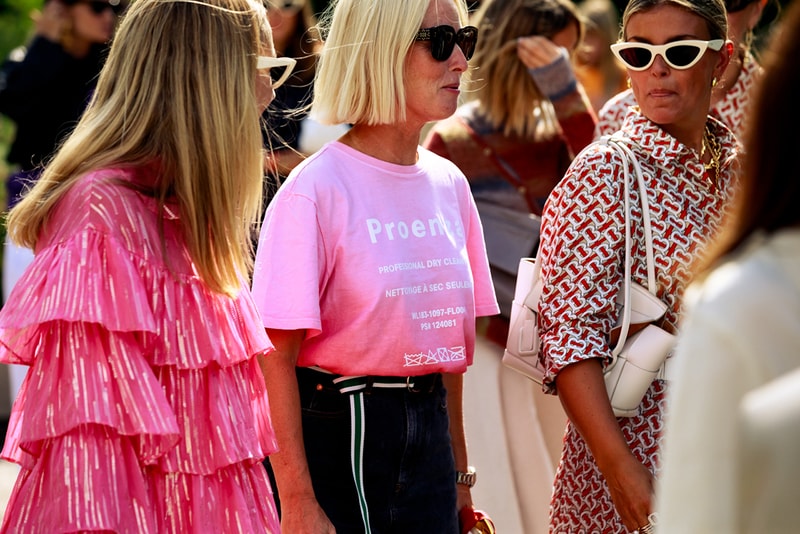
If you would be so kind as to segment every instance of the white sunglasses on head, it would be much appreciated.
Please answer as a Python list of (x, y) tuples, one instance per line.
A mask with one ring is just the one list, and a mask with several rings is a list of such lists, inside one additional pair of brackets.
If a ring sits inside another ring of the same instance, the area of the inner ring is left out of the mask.
[(288, 78), (291, 74), (296, 64), (296, 60), (288, 57), (257, 56), (257, 69), (261, 70), (265, 69), (269, 69), (272, 80), (272, 88), (276, 89), (282, 85)]
[(706, 40), (681, 40), (662, 45), (654, 45), (636, 42), (623, 42), (614, 44), (610, 47), (615, 56), (623, 62), (627, 68), (636, 71), (642, 71), (648, 69), (654, 61), (656, 56), (660, 55), (671, 68), (682, 70), (690, 68), (700, 60), (707, 49), (719, 51), (725, 43), (725, 39)]

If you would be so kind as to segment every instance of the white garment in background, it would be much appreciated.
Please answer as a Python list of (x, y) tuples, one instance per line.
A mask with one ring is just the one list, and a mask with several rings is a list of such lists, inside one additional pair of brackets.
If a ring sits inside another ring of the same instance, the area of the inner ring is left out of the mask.
[(298, 141), (298, 150), (304, 154), (313, 154), (329, 141), (336, 140), (349, 130), (349, 126), (344, 124), (334, 125), (324, 125), (307, 116), (302, 119)]
[[(660, 533), (722, 532), (784, 532), (775, 524), (787, 519), (797, 527), (796, 510), (791, 518), (777, 517), (777, 513), (764, 512), (772, 503), (763, 502), (757, 507), (750, 496), (755, 483), (762, 484), (757, 493), (798, 492), (799, 476), (789, 480), (777, 477), (752, 479), (753, 467), (742, 465), (742, 436), (749, 432), (742, 427), (739, 406), (748, 393), (800, 367), (800, 229), (782, 231), (769, 238), (756, 236), (732, 259), (719, 267), (701, 284), (695, 284), (687, 294), (688, 314), (682, 327), (676, 352), (676, 378), (671, 385), (670, 402), (663, 447), (663, 468), (657, 502)], [(796, 452), (771, 469), (797, 472), (800, 467), (800, 453)]]
[(800, 531), (797, 516), (797, 508), (800, 501), (800, 462), (797, 455), (800, 450), (800, 368), (746, 394), (740, 406), (742, 429), (742, 452), (739, 464), (742, 468), (740, 478), (743, 490), (741, 501), (747, 505), (739, 509), (743, 532), (771, 532), (780, 533)]
[(557, 396), (543, 394), (541, 387), (522, 375), (502, 365), (501, 360), (504, 348), (478, 334), (476, 340), (474, 360), (464, 379), (464, 418), (470, 464), (475, 465), (478, 475), (477, 482), (471, 493), (475, 507), (488, 513), (500, 534), (548, 534), (549, 508), (555, 470), (560, 454), (562, 440), (567, 420)]
[[(4, 246), (2, 271), (3, 281), (3, 303), (7, 302), (8, 295), (10, 294), (13, 287), (32, 261), (34, 256), (31, 250), (14, 244), (7, 238)], [(19, 365), (4, 365), (9, 375), (9, 391), (0, 393), (6, 397), (9, 402), (9, 407), (14, 401), (20, 388), (26, 374), (28, 367)]]

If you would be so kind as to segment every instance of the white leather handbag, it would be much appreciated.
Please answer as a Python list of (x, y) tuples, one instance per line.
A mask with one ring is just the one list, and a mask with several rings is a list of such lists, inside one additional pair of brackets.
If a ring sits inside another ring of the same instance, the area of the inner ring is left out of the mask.
[[(674, 345), (675, 336), (652, 324), (663, 317), (668, 307), (655, 295), (656, 289), (652, 236), (648, 200), (640, 166), (635, 156), (623, 139), (604, 137), (596, 142), (608, 144), (618, 150), (624, 163), (625, 240), (624, 285), (616, 300), (621, 311), (617, 326), (612, 331), (612, 337), (618, 338), (612, 353), (612, 361), (604, 370), (605, 384), (614, 413), (619, 417), (635, 416), (642, 399), (653, 380), (664, 373), (664, 365)], [(540, 275), (541, 267), (539, 259), (525, 258), (520, 260), (510, 320), (509, 333), (502, 363), (541, 385), (545, 370), (539, 357), (540, 348), (538, 322), (538, 307), (543, 287)], [(630, 185), (629, 166), (633, 167), (639, 187), (642, 205), (647, 260), (648, 290), (631, 280), (631, 248)], [(634, 325), (647, 325), (639, 329)]]

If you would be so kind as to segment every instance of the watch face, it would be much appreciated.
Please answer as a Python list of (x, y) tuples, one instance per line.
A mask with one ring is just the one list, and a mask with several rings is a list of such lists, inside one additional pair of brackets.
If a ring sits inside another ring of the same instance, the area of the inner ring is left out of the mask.
[(471, 469), (469, 472), (457, 472), (456, 483), (466, 485), (470, 487), (474, 486), (476, 479), (476, 475), (475, 471)]

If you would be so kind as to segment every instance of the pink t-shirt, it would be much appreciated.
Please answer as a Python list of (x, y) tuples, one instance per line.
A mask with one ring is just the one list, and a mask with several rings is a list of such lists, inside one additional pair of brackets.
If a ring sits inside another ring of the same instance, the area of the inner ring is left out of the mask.
[(317, 366), (342, 375), (418, 375), (436, 372), (464, 372), (471, 362), (475, 336), (475, 316), (498, 314), (480, 223), (465, 177), (452, 163), (420, 147), (418, 164), (407, 166), (392, 164), (368, 156), (338, 142), (330, 143), (295, 169), (269, 205), (262, 228), (253, 280), (253, 295), (267, 328), (287, 330), (308, 329), (297, 364), (301, 366)]

